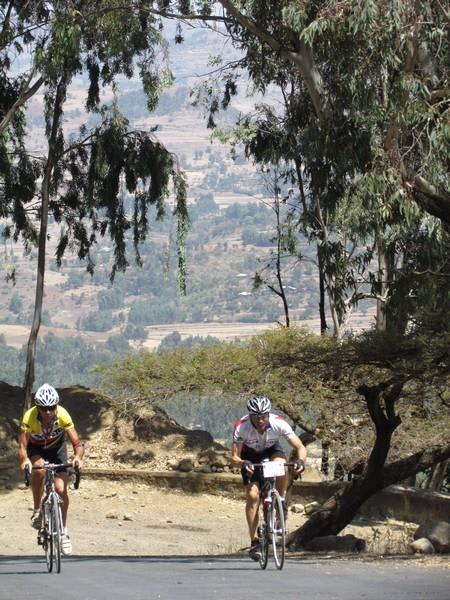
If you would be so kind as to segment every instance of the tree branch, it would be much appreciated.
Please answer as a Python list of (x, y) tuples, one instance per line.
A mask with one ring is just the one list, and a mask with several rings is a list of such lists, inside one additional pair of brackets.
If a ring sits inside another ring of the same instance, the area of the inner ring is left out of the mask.
[(432, 215), (438, 218), (448, 225), (450, 226), (450, 194), (444, 191), (438, 190), (435, 186), (419, 175), (412, 175), (410, 180), (406, 185), (410, 190), (416, 202)]
[(44, 80), (41, 76), (30, 88), (28, 86), (32, 78), (33, 74), (30, 74), (27, 82), (25, 91), (22, 91), (17, 99), (5, 115), (0, 124), (0, 134), (2, 134), (5, 130), (13, 118), (17, 110), (31, 97), (35, 94), (44, 82)]
[(322, 124), (326, 119), (326, 104), (322, 80), (321, 76), (315, 65), (312, 50), (303, 40), (298, 39), (298, 47), (297, 51), (286, 50), (277, 39), (272, 36), (268, 31), (262, 29), (258, 24), (241, 13), (230, 0), (219, 0), (219, 2), (234, 19), (243, 27), (255, 35), (264, 42), (284, 59), (296, 66), (304, 80), (316, 113), (317, 117)]

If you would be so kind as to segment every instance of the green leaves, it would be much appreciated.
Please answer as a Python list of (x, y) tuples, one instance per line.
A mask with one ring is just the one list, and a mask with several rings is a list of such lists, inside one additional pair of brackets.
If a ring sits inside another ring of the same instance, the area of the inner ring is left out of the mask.
[[(3, 217), (13, 219), (16, 240), (22, 234), (26, 244), (37, 239), (32, 219), (40, 202), (40, 181), (45, 171), (50, 175), (50, 214), (64, 226), (57, 252), (57, 262), (61, 261), (66, 248), (72, 243), (92, 273), (94, 268), (89, 251), (99, 236), (109, 235), (114, 245), (114, 259), (111, 276), (127, 267), (126, 247), (128, 241), (133, 241), (136, 259), (140, 263), (139, 245), (146, 237), (149, 226), (147, 212), (150, 205), (157, 205), (157, 218), (164, 217), (166, 199), (172, 191), (176, 197), (176, 212), (180, 223), (179, 242), (183, 242), (187, 225), (186, 186), (175, 159), (150, 133), (134, 132), (117, 109), (117, 80), (122, 76), (131, 77), (137, 66), (150, 111), (156, 107), (161, 89), (173, 81), (166, 62), (167, 45), (154, 25), (155, 20), (141, 0), (133, 0), (125, 5), (115, 0), (87, 3), (64, 0), (64, 2), (31, 2), (19, 8), (10, 3), (9, 21), (4, 24), (4, 45), (0, 46), (0, 73), (0, 119), (12, 106), (15, 112), (0, 140), (0, 150), (9, 158), (0, 165), (0, 177), (8, 194), (2, 202)], [(25, 121), (27, 106), (20, 95), (35, 93), (44, 78), (46, 131), (49, 152), (38, 160), (28, 159), (25, 138)], [(86, 108), (98, 117), (81, 128), (78, 139), (67, 140), (62, 126), (66, 96), (74, 76), (85, 72), (89, 79), (86, 96)], [(23, 52), (26, 43), (34, 71), (19, 73), (9, 70), (15, 51)], [(110, 107), (100, 105), (101, 91), (109, 85), (115, 99)], [(181, 280), (185, 278), (184, 250), (179, 247)], [(128, 195), (135, 195), (134, 211), (129, 209)], [(13, 41), (21, 46), (14, 49)]]

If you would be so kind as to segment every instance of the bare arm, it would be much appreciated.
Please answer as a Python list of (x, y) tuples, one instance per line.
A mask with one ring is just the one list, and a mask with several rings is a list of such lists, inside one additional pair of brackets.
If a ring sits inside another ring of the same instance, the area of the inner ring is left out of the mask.
[(23, 472), (28, 464), (31, 469), (31, 462), (27, 455), (27, 446), (29, 438), (29, 434), (20, 430), (18, 438), (19, 446), (17, 454), (20, 464), (20, 468)]
[(84, 448), (83, 444), (79, 438), (78, 433), (74, 427), (67, 430), (66, 433), (73, 447), (75, 456), (74, 455), (73, 464), (77, 463), (79, 468), (83, 467), (82, 466), (82, 460), (84, 453)]
[(231, 449), (231, 461), (232, 465), (242, 469), (245, 466), (248, 473), (253, 473), (253, 467), (250, 462), (242, 459), (240, 455), (241, 455), (242, 448), (243, 444), (234, 442), (233, 441)]
[(231, 462), (233, 466), (241, 468), (244, 464), (245, 461), (240, 457), (241, 452), (242, 448), (242, 444), (237, 443), (233, 441), (231, 448)]
[(295, 452), (294, 452), (296, 460), (301, 460), (305, 463), (307, 454), (306, 448), (298, 436), (295, 435), (288, 438), (288, 442)]

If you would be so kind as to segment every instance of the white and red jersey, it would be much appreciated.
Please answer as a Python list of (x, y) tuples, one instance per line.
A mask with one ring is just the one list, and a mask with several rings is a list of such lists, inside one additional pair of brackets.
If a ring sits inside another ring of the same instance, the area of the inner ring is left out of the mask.
[(233, 442), (239, 444), (243, 444), (249, 448), (257, 452), (261, 452), (266, 449), (271, 447), (278, 442), (280, 438), (284, 438), (288, 439), (295, 435), (292, 428), (283, 417), (270, 413), (268, 425), (264, 433), (260, 434), (251, 422), (249, 414), (237, 420), (234, 425), (233, 438)]

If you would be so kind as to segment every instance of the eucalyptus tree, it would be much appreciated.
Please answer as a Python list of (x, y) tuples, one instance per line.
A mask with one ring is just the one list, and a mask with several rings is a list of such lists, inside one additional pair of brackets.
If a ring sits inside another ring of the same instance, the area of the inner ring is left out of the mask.
[[(318, 146), (334, 144), (345, 154), (348, 150), (345, 144), (351, 132), (367, 126), (367, 121), (380, 125), (378, 149), (371, 168), (381, 186), (393, 188), (404, 211), (412, 210), (411, 201), (446, 224), (450, 225), (450, 197), (446, 157), (447, 151), (449, 96), (447, 64), (448, 48), (448, 8), (439, 0), (344, 0), (340, 2), (329, 0), (217, 0), (156, 0), (148, 3), (148, 11), (186, 21), (223, 22), (232, 41), (244, 54), (243, 64), (259, 79), (262, 70), (273, 72), (274, 64), (288, 65), (301, 80), (308, 99), (306, 108), (311, 108), (322, 136), (317, 138)], [(228, 95), (233, 87), (231, 75), (227, 80)]]
[(344, 135), (352, 128), (362, 128), (370, 122), (379, 124), (379, 143), (371, 171), (384, 188), (391, 188), (406, 213), (412, 200), (429, 213), (450, 225), (450, 201), (448, 173), (445, 163), (447, 153), (449, 96), (446, 56), (448, 56), (448, 9), (438, 0), (424, 2), (393, 0), (346, 0), (338, 3), (327, 1), (244, 1), (221, 0), (221, 4), (233, 22), (228, 28), (239, 45), (244, 39), (247, 56), (264, 63), (280, 60), (293, 66), (302, 79), (320, 128), (333, 144), (338, 144), (342, 152), (346, 152)]
[[(29, 1), (0, 0), (2, 27), (0, 34), (0, 197), (1, 217), (6, 220), (5, 235), (22, 239), (27, 249), (34, 244), (38, 244), (38, 257), (35, 310), (29, 338), (25, 379), (25, 404), (29, 405), (34, 377), (34, 357), (42, 310), (48, 221), (50, 215), (63, 226), (55, 257), (59, 263), (68, 245), (76, 249), (80, 258), (86, 260), (89, 272), (95, 267), (88, 252), (99, 236), (110, 235), (114, 245), (114, 259), (111, 276), (127, 267), (126, 238), (130, 231), (139, 264), (139, 245), (148, 232), (148, 207), (156, 203), (158, 219), (164, 215), (165, 203), (172, 182), (175, 192), (175, 212), (178, 218), (179, 262), (183, 288), (183, 239), (187, 224), (185, 183), (176, 160), (150, 132), (132, 130), (127, 121), (118, 111), (114, 99), (109, 106), (101, 105), (100, 88), (108, 88), (113, 99), (121, 77), (130, 78), (138, 70), (150, 109), (156, 107), (159, 91), (172, 79), (165, 60), (165, 45), (156, 16), (148, 14), (145, 1), (135, 0), (124, 4), (115, 0), (85, 1), (81, 0)], [(85, 110), (93, 115), (77, 135), (69, 136), (64, 118), (64, 110), (71, 84), (77, 76), (86, 78)], [(47, 147), (44, 154), (31, 150), (32, 142), (27, 134), (27, 107), (31, 98), (42, 93)], [(130, 212), (126, 204), (127, 194), (132, 196), (134, 206)]]
[[(267, 133), (268, 118), (254, 132), (254, 146), (259, 142), (272, 146), (271, 150), (254, 149), (250, 135), (246, 132), (247, 146), (255, 156), (276, 151), (304, 166), (309, 190), (313, 198), (309, 227), (318, 241), (318, 254), (322, 272), (328, 274), (328, 288), (335, 327), (340, 330), (354, 304), (368, 295), (377, 298), (377, 323), (380, 330), (397, 326), (401, 332), (408, 318), (406, 303), (401, 309), (400, 290), (407, 299), (417, 282), (408, 282), (403, 265), (412, 257), (414, 245), (425, 243), (424, 232), (433, 232), (431, 237), (438, 247), (435, 256), (448, 250), (448, 226), (450, 222), (449, 176), (447, 168), (449, 96), (446, 60), (448, 45), (446, 34), (448, 14), (440, 1), (414, 2), (357, 0), (305, 2), (239, 2), (223, 1), (226, 27), (234, 42), (244, 53), (240, 66), (246, 68), (256, 89), (265, 91), (271, 83), (278, 86), (287, 99), (286, 117), (274, 136)], [(448, 262), (444, 259), (429, 264), (422, 274), (435, 272), (442, 283), (448, 275)], [(232, 72), (226, 77), (223, 104), (227, 103), (235, 85)], [(372, 256), (378, 263), (376, 273), (367, 269)], [(211, 96), (212, 112), (217, 111), (221, 103)], [(364, 248), (356, 254), (351, 248), (356, 241)], [(342, 210), (353, 212), (351, 220)], [(343, 225), (352, 229), (342, 233)], [(414, 278), (420, 277), (416, 268)]]

